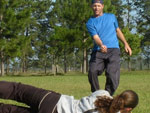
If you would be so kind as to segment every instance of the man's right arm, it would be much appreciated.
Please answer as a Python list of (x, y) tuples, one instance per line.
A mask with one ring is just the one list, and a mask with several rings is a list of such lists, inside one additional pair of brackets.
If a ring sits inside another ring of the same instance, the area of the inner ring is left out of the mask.
[(107, 47), (104, 45), (103, 44), (99, 36), (98, 35), (94, 35), (93, 38), (97, 45), (101, 48), (101, 52), (106, 53), (107, 51)]
[(102, 52), (106, 53), (107, 51), (107, 47), (104, 45), (103, 44), (100, 38), (97, 34), (97, 32), (94, 26), (93, 25), (91, 20), (89, 20), (86, 25), (88, 31), (92, 37), (93, 39), (96, 43), (101, 49), (101, 53)]

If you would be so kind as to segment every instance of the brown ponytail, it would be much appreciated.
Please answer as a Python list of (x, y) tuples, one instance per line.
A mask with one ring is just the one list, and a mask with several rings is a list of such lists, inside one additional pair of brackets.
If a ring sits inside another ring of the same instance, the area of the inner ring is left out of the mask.
[(119, 95), (115, 97), (114, 98), (110, 107), (109, 112), (110, 113), (117, 113), (119, 110), (124, 108), (124, 99)]
[(97, 109), (100, 113), (109, 113), (109, 109), (111, 105), (113, 99), (109, 97), (105, 96), (98, 96), (96, 102), (95, 100), (95, 105)]

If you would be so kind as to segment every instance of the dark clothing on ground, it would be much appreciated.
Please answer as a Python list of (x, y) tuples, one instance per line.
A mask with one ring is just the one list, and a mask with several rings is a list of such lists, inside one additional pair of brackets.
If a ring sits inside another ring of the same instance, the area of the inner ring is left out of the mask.
[(0, 104), (0, 113), (57, 113), (56, 105), (61, 95), (61, 94), (55, 92), (33, 87), (34, 86), (30, 86), (19, 83), (10, 82), (10, 83), (2, 81), (1, 83), (0, 81), (0, 98), (7, 99), (16, 100), (16, 101), (24, 103), (28, 105), (30, 107), (22, 107), (13, 105), (5, 104)]

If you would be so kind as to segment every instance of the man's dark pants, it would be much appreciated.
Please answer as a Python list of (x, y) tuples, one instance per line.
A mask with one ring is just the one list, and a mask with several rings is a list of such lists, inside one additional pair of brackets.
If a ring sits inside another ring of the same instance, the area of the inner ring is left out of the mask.
[[(0, 81), (0, 98), (2, 99), (6, 99), (17, 100), (15, 101), (24, 103), (30, 107), (21, 107), (13, 105), (5, 104), (0, 103), (0, 113), (52, 113), (53, 110), (53, 113), (57, 113), (57, 110), (53, 108), (55, 108), (58, 101), (60, 97), (60, 94), (56, 93), (55, 92), (42, 89), (27, 85), (19, 83), (11, 82)], [(43, 98), (44, 97), (46, 98)]]
[(108, 49), (107, 53), (103, 53), (100, 51), (98, 51), (92, 52), (90, 61), (89, 66), (89, 70), (88, 77), (91, 87), (91, 91), (93, 92), (100, 89), (98, 78), (98, 75), (101, 75), (105, 70), (106, 79), (105, 90), (106, 90), (112, 95), (113, 95), (119, 84), (120, 76), (120, 49), (116, 48), (108, 48)]

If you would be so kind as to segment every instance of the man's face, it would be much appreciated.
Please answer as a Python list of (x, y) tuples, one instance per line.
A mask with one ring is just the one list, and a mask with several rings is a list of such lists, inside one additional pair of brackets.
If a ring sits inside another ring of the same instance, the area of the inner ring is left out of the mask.
[(104, 5), (100, 3), (96, 3), (92, 4), (92, 7), (94, 14), (95, 17), (101, 16), (103, 13), (103, 11)]

